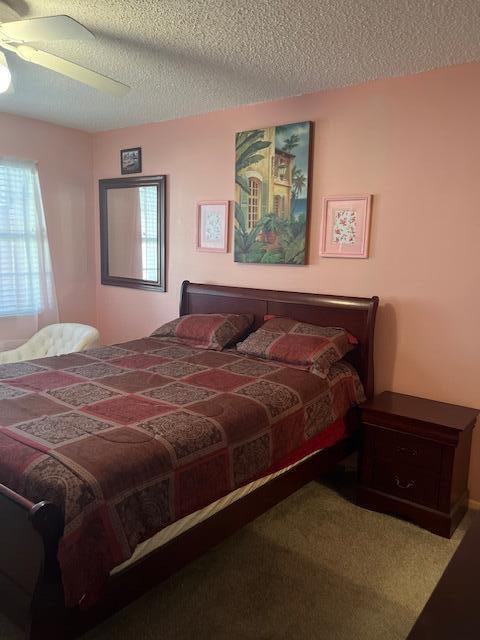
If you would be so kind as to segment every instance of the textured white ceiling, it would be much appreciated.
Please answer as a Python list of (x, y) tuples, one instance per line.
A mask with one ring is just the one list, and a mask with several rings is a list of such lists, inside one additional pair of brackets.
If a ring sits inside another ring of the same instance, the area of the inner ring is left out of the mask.
[(233, 106), (300, 94), (480, 59), (480, 0), (8, 0), (0, 1), (0, 20), (7, 21), (25, 17), (60, 14), (72, 15), (96, 34), (96, 41), (85, 42), (63, 41), (41, 47), (128, 84), (133, 90), (125, 98), (113, 98), (8, 55), (16, 92), (0, 95), (0, 110), (91, 131), (96, 131), (180, 117)]

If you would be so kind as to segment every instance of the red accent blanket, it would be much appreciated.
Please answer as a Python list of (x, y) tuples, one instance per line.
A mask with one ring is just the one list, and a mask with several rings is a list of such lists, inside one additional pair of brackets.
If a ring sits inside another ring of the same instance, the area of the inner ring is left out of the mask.
[(341, 362), (333, 366), (325, 380), (303, 370), (240, 355), (237, 351), (217, 352), (191, 348), (166, 339), (152, 337), (84, 352), (0, 366), (0, 482), (32, 501), (48, 500), (58, 505), (65, 515), (65, 532), (58, 549), (67, 606), (95, 601), (111, 570), (130, 557), (136, 545), (172, 522), (204, 506), (244, 484), (267, 473), (315, 438), (353, 405), (363, 400), (363, 391), (358, 376), (350, 365)]

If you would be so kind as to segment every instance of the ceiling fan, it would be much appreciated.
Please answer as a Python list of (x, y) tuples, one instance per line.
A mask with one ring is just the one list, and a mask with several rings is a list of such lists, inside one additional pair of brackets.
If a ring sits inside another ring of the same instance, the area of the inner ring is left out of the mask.
[[(95, 39), (94, 34), (81, 24), (67, 15), (57, 15), (10, 22), (0, 23), (0, 47), (15, 54), (21, 59), (54, 71), (101, 91), (117, 96), (124, 96), (130, 89), (127, 85), (96, 72), (52, 54), (35, 48), (26, 43), (42, 41), (67, 40), (67, 39), (86, 40)], [(10, 85), (11, 77), (5, 55), (0, 51), (0, 93), (6, 91)]]

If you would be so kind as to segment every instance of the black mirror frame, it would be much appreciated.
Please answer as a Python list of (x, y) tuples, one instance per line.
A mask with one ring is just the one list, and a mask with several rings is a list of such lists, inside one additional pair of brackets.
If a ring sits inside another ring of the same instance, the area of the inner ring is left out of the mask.
[[(100, 229), (101, 267), (101, 284), (108, 285), (166, 292), (165, 268), (166, 248), (166, 220), (165, 206), (166, 178), (165, 174), (156, 176), (137, 176), (121, 178), (105, 179), (99, 180)], [(108, 266), (108, 217), (107, 194), (109, 189), (130, 188), (128, 187), (157, 186), (157, 225), (159, 238), (158, 247), (158, 278), (156, 282), (146, 280), (109, 275)]]

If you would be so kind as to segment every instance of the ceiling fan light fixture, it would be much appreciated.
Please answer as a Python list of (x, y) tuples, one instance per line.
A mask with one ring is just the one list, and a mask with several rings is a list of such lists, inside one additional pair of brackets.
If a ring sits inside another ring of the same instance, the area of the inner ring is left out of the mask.
[(4, 93), (9, 89), (11, 82), (11, 74), (7, 64), (6, 58), (4, 54), (0, 51), (0, 93)]
[[(6, 23), (0, 23), (0, 47), (13, 53), (21, 59), (72, 79), (97, 90), (102, 91), (114, 96), (123, 96), (130, 91), (130, 87), (118, 81), (103, 75), (83, 66), (42, 50), (30, 46), (24, 42), (43, 40), (51, 40), (74, 39), (87, 40), (95, 37), (88, 29), (70, 17), (65, 15), (29, 19)], [(5, 56), (0, 53), (0, 93), (6, 92), (11, 85), (11, 77)]]

